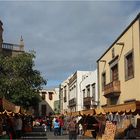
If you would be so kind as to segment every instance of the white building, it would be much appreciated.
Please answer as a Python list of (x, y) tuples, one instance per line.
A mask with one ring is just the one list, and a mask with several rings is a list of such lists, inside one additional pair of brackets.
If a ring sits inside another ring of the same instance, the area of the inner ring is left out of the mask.
[(68, 80), (63, 81), (60, 86), (60, 92), (61, 90), (60, 95), (60, 99), (61, 109), (60, 109), (62, 114), (66, 114), (64, 113), (68, 112), (68, 97), (69, 89), (68, 84), (69, 80), (67, 79)]
[(81, 91), (81, 83), (83, 80), (83, 76), (89, 73), (89, 71), (76, 71), (71, 77), (69, 80), (69, 85), (68, 83), (69, 89), (69, 96), (68, 94), (69, 104), (68, 102), (69, 111), (72, 112), (83, 110), (83, 99)]
[(98, 84), (97, 79), (97, 70), (93, 71), (91, 71), (88, 73), (84, 75), (83, 74), (82, 80), (80, 84), (80, 87), (81, 91), (80, 89), (81, 95), (80, 94), (81, 101), (81, 105), (83, 108), (83, 110), (94, 108), (98, 105), (98, 86), (97, 82)]
[[(55, 102), (58, 101), (59, 101), (59, 88), (53, 88), (55, 89), (46, 90), (44, 89), (40, 91), (40, 95), (42, 99), (42, 100), (39, 104), (38, 111), (38, 115), (41, 116), (45, 116), (51, 114), (49, 113), (54, 113), (57, 108), (58, 106), (58, 103)], [(56, 108), (56, 103), (57, 105), (57, 106)]]

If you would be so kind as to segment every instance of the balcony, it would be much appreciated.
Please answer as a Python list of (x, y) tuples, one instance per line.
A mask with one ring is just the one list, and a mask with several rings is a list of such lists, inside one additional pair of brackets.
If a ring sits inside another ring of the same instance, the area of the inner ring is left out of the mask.
[(76, 106), (76, 98), (71, 98), (73, 99), (69, 100), (69, 105), (70, 107), (75, 106)]
[(18, 51), (22, 51), (20, 45), (8, 43), (2, 43), (2, 49), (7, 50), (13, 50)]
[(121, 92), (120, 89), (120, 81), (114, 81), (110, 83), (106, 85), (105, 84), (104, 91), (104, 95), (106, 98), (110, 97), (114, 97), (119, 96)]
[(91, 97), (84, 97), (83, 100), (83, 105), (86, 106), (91, 106), (91, 101), (94, 99)]

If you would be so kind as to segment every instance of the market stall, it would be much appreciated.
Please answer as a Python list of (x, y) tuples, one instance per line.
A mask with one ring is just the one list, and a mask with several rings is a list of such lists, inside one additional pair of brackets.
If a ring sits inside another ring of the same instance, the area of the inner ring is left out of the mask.
[[(135, 138), (139, 136), (139, 130), (138, 126), (140, 126), (140, 121), (137, 120), (140, 120), (140, 115), (139, 117), (140, 111), (140, 101), (132, 101), (122, 104), (109, 106), (107, 107), (103, 107), (104, 111), (105, 111), (106, 115), (107, 122), (114, 123), (111, 125), (114, 125), (114, 129), (116, 127), (113, 132), (115, 134), (111, 136), (118, 139), (123, 138)], [(109, 135), (105, 133), (103, 136), (103, 139), (108, 139), (108, 137)]]

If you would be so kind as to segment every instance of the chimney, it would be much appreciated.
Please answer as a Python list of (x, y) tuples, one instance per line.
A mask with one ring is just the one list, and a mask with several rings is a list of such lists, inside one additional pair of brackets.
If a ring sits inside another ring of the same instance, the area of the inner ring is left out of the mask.
[(2, 49), (3, 37), (2, 33), (3, 35), (3, 26), (2, 28), (3, 24), (0, 19), (0, 52)]

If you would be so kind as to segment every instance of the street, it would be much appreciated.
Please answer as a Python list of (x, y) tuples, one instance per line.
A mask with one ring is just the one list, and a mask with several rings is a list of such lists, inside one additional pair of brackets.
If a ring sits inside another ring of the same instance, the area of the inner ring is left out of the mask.
[[(34, 139), (39, 139), (37, 140), (44, 139), (49, 139), (47, 140), (56, 139), (69, 139), (68, 134), (67, 135), (65, 130), (63, 134), (64, 135), (58, 136), (54, 136), (54, 132), (52, 131), (51, 133), (50, 131), (44, 132), (44, 127), (43, 129), (40, 125), (40, 127), (34, 127), (32, 132), (26, 132), (22, 137), (23, 140), (26, 139), (31, 139), (29, 140)], [(81, 136), (83, 137), (78, 136), (77, 139), (92, 139), (90, 138), (85, 136)]]

